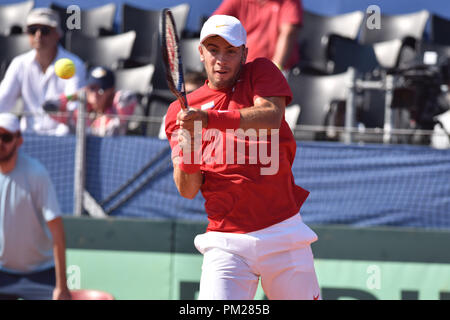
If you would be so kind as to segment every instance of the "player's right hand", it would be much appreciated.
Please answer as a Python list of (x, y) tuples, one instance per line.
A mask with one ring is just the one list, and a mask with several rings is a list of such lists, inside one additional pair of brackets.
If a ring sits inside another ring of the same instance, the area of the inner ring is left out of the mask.
[(188, 130), (192, 134), (190, 135), (198, 134), (198, 132), (193, 132), (196, 128), (201, 134), (201, 129), (207, 127), (207, 123), (208, 119), (207, 112), (203, 110), (193, 108), (189, 108), (188, 111), (182, 110), (177, 114), (177, 118), (176, 123), (182, 129)]
[[(177, 139), (179, 147), (182, 149), (184, 154), (189, 154), (197, 149), (201, 148), (202, 128), (199, 122), (195, 123), (196, 119), (198, 119), (196, 109), (190, 107), (187, 111), (182, 109), (177, 115), (176, 124), (180, 126), (179, 130), (177, 130)], [(195, 143), (196, 139), (201, 142), (196, 147)]]

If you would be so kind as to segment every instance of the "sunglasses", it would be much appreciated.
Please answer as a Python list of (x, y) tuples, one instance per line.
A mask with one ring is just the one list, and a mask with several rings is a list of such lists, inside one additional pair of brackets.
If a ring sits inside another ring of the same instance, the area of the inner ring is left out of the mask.
[(13, 140), (16, 136), (16, 134), (6, 133), (2, 133), (4, 134), (0, 134), (0, 140), (4, 143), (9, 143), (13, 141)]
[(28, 27), (27, 28), (27, 33), (31, 35), (35, 35), (38, 30), (42, 33), (40, 34), (45, 36), (50, 34), (51, 30), (51, 28), (47, 26), (30, 26)]

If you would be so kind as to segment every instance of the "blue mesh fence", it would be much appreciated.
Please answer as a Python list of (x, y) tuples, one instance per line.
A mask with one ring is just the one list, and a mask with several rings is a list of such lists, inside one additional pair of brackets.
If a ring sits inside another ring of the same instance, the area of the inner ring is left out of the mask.
[(312, 192), (302, 209), (302, 214), (306, 222), (325, 224), (348, 224), (364, 226), (382, 225), (439, 228), (450, 228), (450, 150), (436, 150), (425, 147), (400, 145), (390, 146), (379, 145), (373, 146), (351, 146), (329, 143), (301, 143), (293, 168), (296, 183)]
[(75, 136), (61, 137), (45, 136), (25, 134), (23, 143), (21, 150), (41, 161), (48, 170), (56, 189), (58, 199), (63, 213), (72, 213), (74, 202), (73, 190), (74, 180), (74, 161), (76, 141)]
[[(395, 145), (390, 146), (380, 145), (363, 146), (321, 142), (299, 142), (293, 170), (296, 183), (311, 192), (301, 211), (304, 221), (313, 224), (343, 224), (363, 226), (395, 226), (450, 229), (450, 150), (435, 150), (427, 147)], [(86, 188), (97, 201), (101, 203), (122, 186), (126, 185), (122, 192), (103, 205), (106, 210), (112, 210), (110, 216), (173, 219), (206, 220), (203, 197), (199, 194), (194, 200), (184, 199), (179, 195), (173, 182), (168, 143), (157, 139), (140, 137), (124, 137), (106, 138), (88, 137), (86, 159)], [(54, 181), (62, 209), (67, 215), (73, 212), (73, 176), (75, 145), (75, 137), (54, 137), (26, 135), (23, 150), (43, 162), (48, 169)], [(135, 181), (129, 181), (138, 171), (143, 171)], [(263, 195), (273, 197), (282, 195)]]

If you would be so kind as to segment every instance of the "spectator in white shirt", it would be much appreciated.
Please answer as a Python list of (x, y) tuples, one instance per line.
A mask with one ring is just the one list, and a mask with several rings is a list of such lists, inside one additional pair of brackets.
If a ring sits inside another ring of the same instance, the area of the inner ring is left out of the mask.
[[(32, 50), (14, 58), (9, 66), (4, 78), (0, 85), (0, 112), (8, 112), (14, 107), (19, 97), (23, 100), (25, 113), (32, 114), (22, 118), (21, 127), (22, 131), (42, 134), (63, 135), (69, 132), (67, 126), (54, 120), (45, 113), (42, 107), (45, 101), (57, 98), (62, 94), (71, 95), (84, 86), (85, 78), (85, 68), (82, 60), (59, 45), (59, 41), (62, 35), (59, 18), (56, 12), (47, 8), (38, 8), (31, 11), (27, 19), (27, 30)], [(57, 77), (54, 71), (54, 63), (61, 58), (69, 58), (74, 62), (76, 69), (76, 75), (67, 80)]]

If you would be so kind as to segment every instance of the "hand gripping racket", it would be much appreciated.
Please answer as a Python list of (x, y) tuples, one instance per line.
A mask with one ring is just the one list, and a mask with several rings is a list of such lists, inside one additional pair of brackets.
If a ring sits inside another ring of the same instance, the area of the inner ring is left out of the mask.
[(162, 10), (162, 13), (160, 23), (160, 30), (162, 54), (165, 66), (167, 80), (169, 88), (179, 101), (182, 109), (188, 112), (188, 105), (186, 97), (182, 63), (179, 46), (179, 41), (173, 16), (170, 10), (166, 8)]

